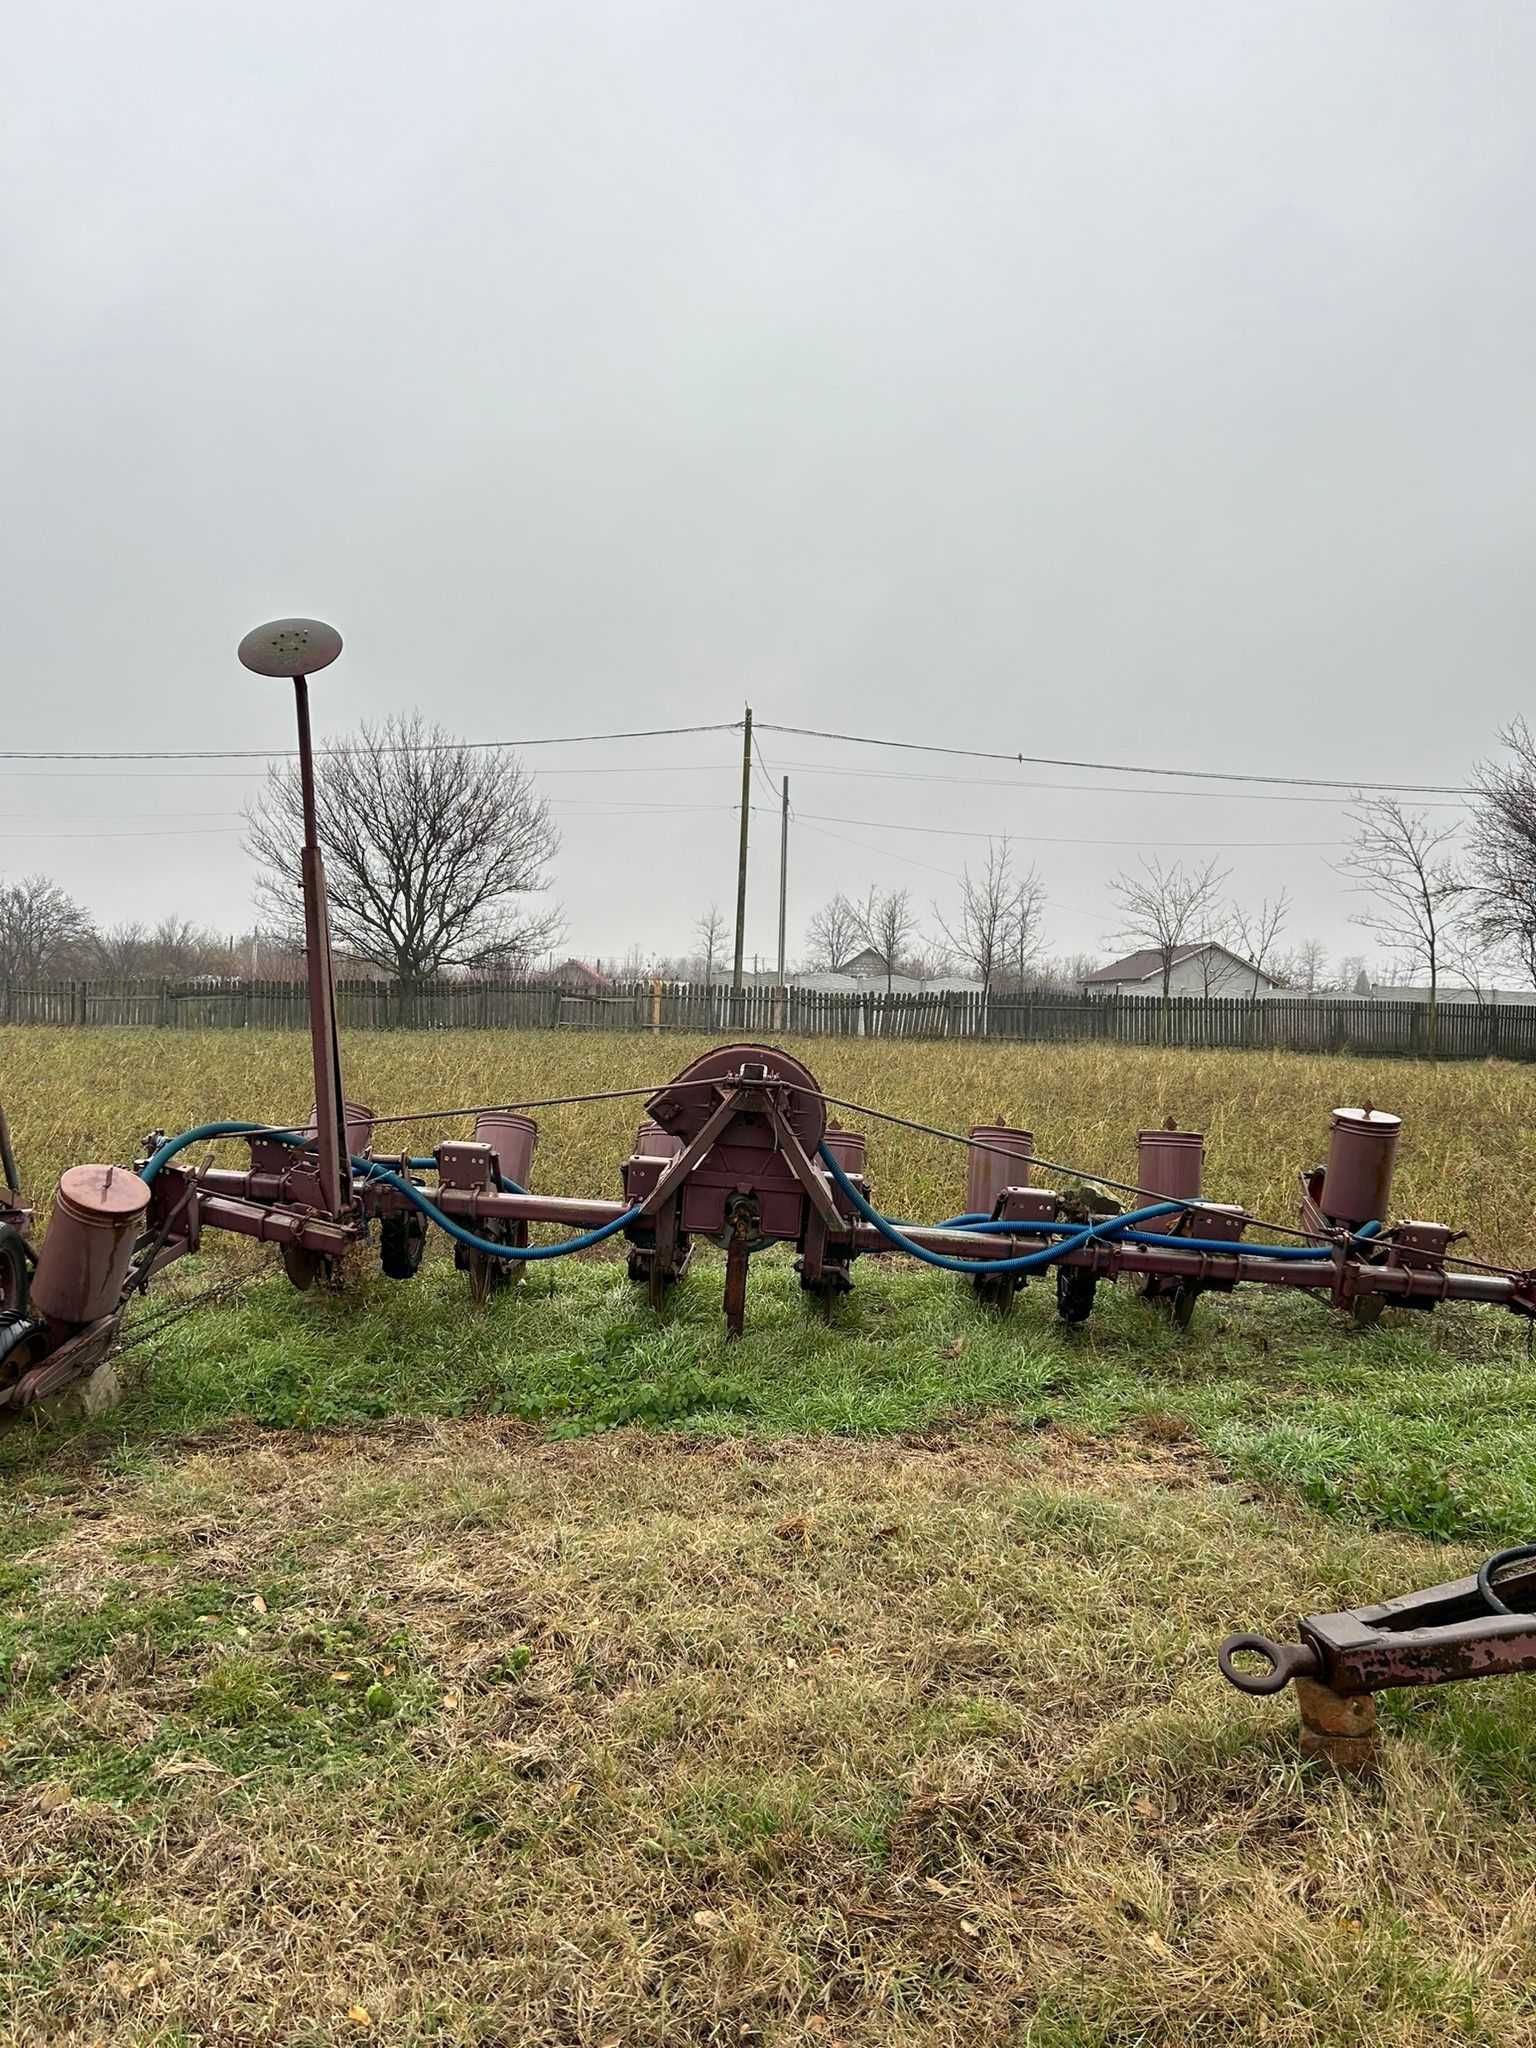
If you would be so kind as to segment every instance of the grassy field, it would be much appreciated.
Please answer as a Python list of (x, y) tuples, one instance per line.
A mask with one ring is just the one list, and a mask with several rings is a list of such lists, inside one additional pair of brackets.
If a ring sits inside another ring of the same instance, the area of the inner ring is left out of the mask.
[[(1485, 1311), (1389, 1316), (1370, 1333), (1280, 1294), (1206, 1300), (1181, 1338), (1118, 1289), (1074, 1332), (1037, 1286), (1001, 1321), (946, 1277), (865, 1261), (830, 1327), (808, 1315), (783, 1253), (755, 1261), (745, 1341), (721, 1341), (718, 1260), (700, 1260), (660, 1321), (636, 1301), (613, 1257), (571, 1261), (477, 1310), (440, 1249), (409, 1288), (359, 1266), (343, 1295), (296, 1295), (244, 1247), (175, 1276), (189, 1295), (219, 1273), (239, 1291), (154, 1333), (168, 1291), (135, 1313), (123, 1409), (75, 1431), (20, 1429), (0, 1441), (0, 1800), (9, 1966), (0, 2000), (6, 2042), (531, 2044), (536, 2048), (1013, 2043), (1013, 2048), (1536, 2042), (1535, 1688), (1519, 1680), (1386, 1699), (1383, 1777), (1346, 1786), (1296, 1762), (1290, 1704), (1245, 1702), (1219, 1682), (1211, 1650), (1225, 1631), (1430, 1582), (1536, 1530), (1536, 1382), (1521, 1325)], [(1001, 1115), (1034, 1128), (1040, 1150), (1129, 1174), (1135, 1129), (1170, 1114), (1209, 1133), (1207, 1189), (1286, 1218), (1334, 1103), (1369, 1099), (1406, 1117), (1399, 1210), (1458, 1221), (1491, 1256), (1536, 1259), (1530, 1167), (1536, 1072), (1094, 1050), (818, 1044), (798, 1048), (830, 1091), (955, 1127)], [(308, 1102), (301, 1039), (0, 1032), (4, 1095), (29, 1181), (42, 1188), (72, 1158), (132, 1156), (145, 1130), (226, 1114), (287, 1120)], [(381, 1112), (659, 1081), (702, 1046), (684, 1040), (446, 1036), (355, 1039), (349, 1088)], [(627, 1103), (543, 1114), (536, 1185), (609, 1194), (638, 1112)], [(869, 1126), (876, 1196), (898, 1214), (946, 1214), (963, 1186), (958, 1152)]]

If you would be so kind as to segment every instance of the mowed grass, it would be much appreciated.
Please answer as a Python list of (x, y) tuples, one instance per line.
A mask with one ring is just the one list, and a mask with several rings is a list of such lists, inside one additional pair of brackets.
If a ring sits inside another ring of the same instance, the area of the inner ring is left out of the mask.
[[(0, 1883), (11, 1946), (0, 2039), (23, 2041), (633, 2044), (1110, 2044), (1536, 2042), (1529, 1956), (1536, 1925), (1536, 1688), (1519, 1680), (1389, 1698), (1382, 1780), (1348, 1787), (1296, 1762), (1291, 1704), (1243, 1701), (1214, 1672), (1221, 1634), (1455, 1575), (1496, 1545), (1536, 1533), (1536, 1382), (1522, 1324), (1489, 1310), (1390, 1315), (1368, 1333), (1290, 1294), (1208, 1297), (1182, 1337), (1117, 1288), (1073, 1331), (1037, 1283), (1000, 1319), (952, 1278), (868, 1259), (829, 1323), (808, 1311), (783, 1251), (754, 1261), (746, 1339), (722, 1340), (719, 1255), (707, 1250), (657, 1318), (608, 1254), (550, 1266), (478, 1309), (442, 1249), (403, 1287), (360, 1254), (342, 1292), (294, 1295), (255, 1248), (235, 1246), (183, 1267), (132, 1317), (124, 1408), (74, 1430), (24, 1427), (0, 1441), (8, 1508), (0, 1527)], [(1290, 1218), (1296, 1167), (1321, 1155), (1331, 1105), (1368, 1098), (1407, 1119), (1397, 1210), (1461, 1222), (1495, 1256), (1536, 1259), (1528, 1138), (1536, 1079), (1521, 1069), (822, 1041), (796, 1048), (830, 1091), (955, 1128), (1000, 1116), (1035, 1129), (1040, 1150), (1130, 1176), (1135, 1129), (1170, 1114), (1209, 1133), (1208, 1192)], [(300, 1038), (0, 1033), (5, 1098), (31, 1185), (78, 1157), (131, 1158), (145, 1131), (226, 1115), (293, 1119), (309, 1101)], [(382, 1112), (657, 1082), (703, 1041), (426, 1034), (349, 1040), (349, 1092)], [(536, 1186), (612, 1195), (637, 1104), (542, 1112)], [(868, 1125), (876, 1196), (896, 1214), (939, 1216), (959, 1205), (963, 1155)], [(214, 1278), (233, 1296), (156, 1330), (165, 1305)]]
[(1392, 1700), (1381, 1781), (1350, 1786), (1297, 1763), (1287, 1707), (1238, 1699), (1216, 1679), (1209, 1649), (1235, 1612), (1281, 1614), (1445, 1568), (1430, 1547), (1253, 1505), (1193, 1443), (990, 1429), (868, 1444), (615, 1435), (553, 1445), (517, 1425), (483, 1421), (280, 1439), (245, 1433), (126, 1477), (83, 1466), (34, 1477), (13, 1514), (4, 1625), (3, 1834), (12, 1955), (0, 2002), (8, 2041), (570, 2044), (859, 2044), (1348, 2044), (1517, 2043), (1534, 2037), (1536, 1699), (1518, 1680)]

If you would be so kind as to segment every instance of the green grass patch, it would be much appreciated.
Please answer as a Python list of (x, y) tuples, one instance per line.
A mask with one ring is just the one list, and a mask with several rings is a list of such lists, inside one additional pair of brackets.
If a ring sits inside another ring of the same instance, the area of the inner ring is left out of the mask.
[[(1029, 1289), (1008, 1317), (980, 1308), (964, 1283), (864, 1260), (854, 1293), (823, 1321), (801, 1295), (784, 1253), (754, 1261), (747, 1336), (727, 1344), (719, 1320), (719, 1261), (700, 1259), (659, 1317), (642, 1305), (616, 1261), (580, 1261), (476, 1308), (442, 1256), (409, 1287), (366, 1276), (340, 1295), (296, 1295), (277, 1277), (256, 1280), (238, 1304), (196, 1312), (137, 1352), (126, 1406), (88, 1426), (90, 1453), (127, 1472), (173, 1441), (242, 1418), (279, 1430), (351, 1426), (394, 1417), (516, 1416), (561, 1439), (639, 1425), (701, 1434), (893, 1436), (999, 1415), (1015, 1427), (1058, 1425), (1106, 1436), (1128, 1431), (1156, 1440), (1196, 1439), (1236, 1477), (1347, 1519), (1492, 1547), (1536, 1531), (1536, 1380), (1521, 1327), (1495, 1312), (1466, 1308), (1391, 1316), (1363, 1333), (1316, 1301), (1259, 1293), (1206, 1298), (1189, 1333), (1174, 1333), (1125, 1288), (1102, 1287), (1093, 1321), (1077, 1330), (1058, 1322), (1047, 1287)], [(59, 1433), (15, 1433), (0, 1444), (0, 1467), (38, 1486), (50, 1461), (77, 1455)], [(0, 1524), (0, 1576), (29, 1569)]]

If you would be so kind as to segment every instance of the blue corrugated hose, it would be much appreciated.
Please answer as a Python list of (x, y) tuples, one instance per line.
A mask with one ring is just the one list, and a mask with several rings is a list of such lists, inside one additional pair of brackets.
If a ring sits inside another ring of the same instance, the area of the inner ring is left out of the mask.
[(900, 1250), (926, 1264), (967, 1275), (1024, 1273), (1047, 1269), (1072, 1252), (1092, 1243), (1110, 1241), (1124, 1229), (1166, 1215), (1180, 1213), (1185, 1205), (1177, 1202), (1163, 1202), (1075, 1229), (1059, 1243), (1007, 1259), (980, 1262), (932, 1252), (919, 1245), (871, 1205), (852, 1182), (825, 1143), (818, 1152), (834, 1182), (862, 1217)]
[[(1316, 1261), (1330, 1259), (1334, 1254), (1332, 1245), (1287, 1246), (1258, 1241), (1213, 1240), (1129, 1230), (1124, 1232), (1125, 1241), (1144, 1246), (1243, 1256), (1257, 1255), (1284, 1260)], [(1058, 1223), (994, 1220), (977, 1214), (955, 1217), (935, 1227), (942, 1229), (966, 1229), (977, 1233), (1002, 1234), (1058, 1234), (1074, 1227)], [(1367, 1240), (1376, 1237), (1385, 1226), (1379, 1221), (1370, 1221), (1351, 1234), (1354, 1239)]]
[[(553, 1245), (521, 1247), (507, 1245), (477, 1236), (447, 1215), (418, 1188), (402, 1176), (367, 1159), (354, 1156), (350, 1163), (355, 1174), (391, 1185), (456, 1242), (485, 1255), (513, 1261), (532, 1261), (558, 1257), (590, 1247), (616, 1234), (639, 1215), (635, 1208), (599, 1228)], [(290, 1147), (301, 1148), (313, 1142), (307, 1134), (296, 1130), (280, 1131), (249, 1122), (225, 1121), (200, 1125), (164, 1142), (146, 1163), (140, 1177), (151, 1183), (165, 1164), (179, 1152), (200, 1141), (219, 1137), (264, 1135)], [(503, 1180), (505, 1191), (525, 1192), (514, 1183)], [(434, 1165), (430, 1159), (409, 1161), (412, 1167)]]
[[(1004, 1274), (1045, 1270), (1082, 1246), (1119, 1239), (1149, 1246), (1232, 1255), (1257, 1255), (1286, 1260), (1325, 1260), (1333, 1255), (1331, 1247), (1297, 1247), (1172, 1237), (1139, 1230), (1137, 1225), (1187, 1210), (1189, 1203), (1166, 1200), (1085, 1226), (1050, 1223), (1010, 1223), (961, 1216), (939, 1226), (1002, 1234), (1059, 1234), (1059, 1243), (995, 1262), (960, 1259), (923, 1249), (865, 1199), (824, 1144), (819, 1153), (832, 1178), (857, 1211), (892, 1244), (925, 1264), (974, 1276), (978, 1270)], [(485, 1255), (515, 1262), (530, 1262), (564, 1256), (600, 1244), (638, 1219), (641, 1210), (636, 1206), (606, 1224), (553, 1245), (514, 1247), (478, 1236), (442, 1211), (423, 1191), (401, 1175), (370, 1160), (353, 1157), (353, 1173), (391, 1185), (456, 1242)], [(197, 1142), (217, 1137), (263, 1135), (297, 1149), (312, 1143), (309, 1135), (236, 1120), (202, 1124), (165, 1141), (145, 1164), (140, 1177), (149, 1184), (172, 1157)], [(1383, 1226), (1373, 1221), (1354, 1234), (1361, 1239), (1374, 1236)], [(413, 1170), (433, 1167), (436, 1160), (412, 1157), (406, 1162)], [(524, 1193), (517, 1183), (500, 1178), (505, 1192)]]

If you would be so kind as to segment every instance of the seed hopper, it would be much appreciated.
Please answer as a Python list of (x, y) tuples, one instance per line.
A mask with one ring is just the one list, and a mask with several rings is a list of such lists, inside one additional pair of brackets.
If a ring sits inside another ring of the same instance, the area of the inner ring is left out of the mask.
[[(743, 1332), (751, 1257), (775, 1243), (793, 1247), (801, 1288), (823, 1306), (848, 1290), (859, 1257), (901, 1255), (964, 1277), (987, 1309), (1004, 1312), (1033, 1277), (1050, 1284), (1062, 1320), (1083, 1323), (1102, 1281), (1129, 1281), (1157, 1313), (1184, 1327), (1202, 1295), (1254, 1284), (1307, 1291), (1365, 1322), (1389, 1305), (1427, 1312), (1446, 1302), (1483, 1302), (1536, 1318), (1536, 1273), (1483, 1266), (1454, 1253), (1451, 1226), (1390, 1213), (1400, 1121), (1369, 1104), (1333, 1111), (1325, 1164), (1301, 1174), (1299, 1226), (1273, 1226), (1203, 1192), (1204, 1139), (1169, 1125), (1139, 1133), (1135, 1181), (1122, 1183), (1039, 1156), (1031, 1132), (997, 1121), (960, 1134), (914, 1126), (965, 1149), (965, 1207), (940, 1223), (895, 1222), (874, 1204), (866, 1132), (841, 1126), (833, 1112), (893, 1125), (905, 1120), (829, 1097), (800, 1059), (769, 1045), (725, 1044), (652, 1089), (617, 1091), (642, 1101), (645, 1114), (611, 1200), (536, 1192), (537, 1102), (379, 1116), (347, 1099), (338, 1033), (324, 871), (317, 827), (307, 679), (340, 655), (341, 636), (321, 622), (292, 618), (257, 628), (240, 643), (239, 659), (259, 676), (292, 680), (305, 830), (301, 866), (314, 1090), (309, 1116), (292, 1125), (222, 1119), (150, 1136), (136, 1165), (84, 1164), (65, 1171), (40, 1245), (2, 1114), (0, 1122), (0, 1416), (11, 1418), (94, 1370), (114, 1351), (126, 1306), (172, 1264), (197, 1252), (209, 1231), (270, 1241), (296, 1288), (337, 1279), (347, 1255), (366, 1243), (393, 1280), (416, 1274), (430, 1228), (446, 1233), (476, 1301), (518, 1281), (529, 1266), (622, 1239), (630, 1277), (659, 1311), (702, 1240), (723, 1250), (725, 1331)], [(1536, 1551), (1467, 1580), (1348, 1614), (1309, 1617), (1295, 1646), (1236, 1636), (1221, 1648), (1221, 1667), (1233, 1684), (1257, 1693), (1299, 1680), (1310, 1734), (1337, 1758), (1368, 1738), (1359, 1725), (1373, 1690), (1536, 1667)], [(389, 1129), (435, 1118), (471, 1128), (423, 1155), (388, 1149)], [(209, 1147), (222, 1138), (244, 1143), (244, 1164), (215, 1167)], [(536, 1225), (566, 1233), (554, 1242), (533, 1240)]]

